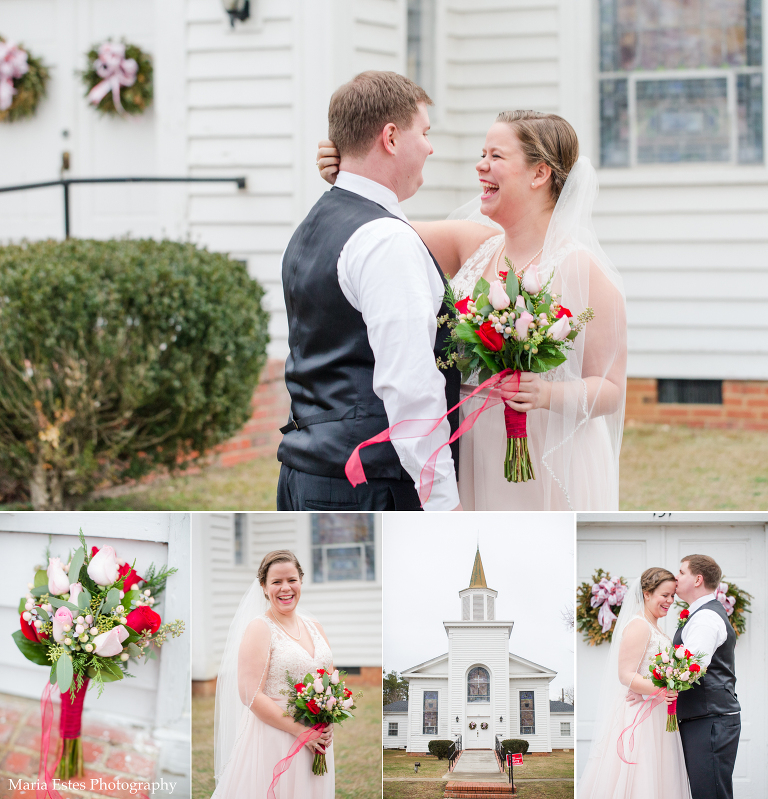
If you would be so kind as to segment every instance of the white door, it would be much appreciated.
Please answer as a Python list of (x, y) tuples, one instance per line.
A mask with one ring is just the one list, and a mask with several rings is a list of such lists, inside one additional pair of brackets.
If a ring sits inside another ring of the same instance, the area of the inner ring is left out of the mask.
[[(596, 569), (601, 568), (630, 581), (651, 566), (663, 566), (676, 573), (681, 558), (694, 553), (711, 555), (723, 569), (724, 578), (753, 595), (751, 613), (747, 615), (747, 631), (738, 639), (736, 648), (737, 690), (742, 709), (742, 728), (734, 775), (734, 795), (736, 799), (763, 799), (768, 793), (764, 754), (768, 737), (768, 706), (764, 666), (768, 659), (766, 640), (766, 528), (767, 514), (758, 522), (758, 514), (673, 514), (654, 519), (652, 514), (627, 514), (597, 523), (595, 514), (588, 516), (589, 521), (580, 520), (578, 528), (577, 583), (588, 582)], [(589, 752), (604, 660), (608, 653), (608, 646), (590, 647), (579, 636), (577, 662), (578, 721), (577, 768), (581, 776)], [(666, 622), (666, 634), (674, 635), (677, 615), (675, 611)], [(639, 521), (627, 522), (632, 516)]]
[[(467, 723), (466, 736), (464, 740), (464, 748), (469, 749), (489, 749), (493, 748), (489, 716), (468, 716)], [(474, 730), (469, 728), (469, 724), (473, 722), (477, 725)], [(483, 724), (487, 726), (487, 729), (482, 729)]]

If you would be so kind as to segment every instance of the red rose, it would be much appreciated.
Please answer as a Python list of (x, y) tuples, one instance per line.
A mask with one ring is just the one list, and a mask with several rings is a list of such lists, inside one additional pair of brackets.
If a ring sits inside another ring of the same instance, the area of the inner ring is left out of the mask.
[(129, 613), (127, 617), (127, 626), (139, 633), (145, 630), (149, 630), (151, 634), (156, 633), (161, 624), (161, 616), (147, 606), (139, 606)]
[(701, 667), (697, 664), (695, 663), (690, 666), (689, 671), (694, 672), (692, 673), (697, 673), (701, 671)]
[(498, 273), (499, 279), (505, 283), (509, 270), (500, 270)]
[(317, 669), (317, 674), (321, 676), (325, 674), (327, 672), (323, 669)]
[(320, 713), (320, 709), (313, 698), (307, 702), (307, 707), (314, 716)]
[(466, 314), (468, 310), (468, 304), (471, 298), (467, 297), (455, 303), (455, 308), (458, 313), (462, 314)]
[(348, 698), (353, 695), (352, 694), (351, 690), (345, 688), (344, 690), (344, 694), (345, 698)]
[(686, 619), (690, 614), (688, 609), (683, 609), (680, 613), (680, 618)]
[(22, 614), (20, 617), (21, 629), (24, 636), (29, 640), (33, 642), (39, 642), (40, 639), (34, 626), (29, 623), (24, 619)]
[(303, 684), (299, 683), (299, 684), (294, 685), (295, 690), (299, 693), (303, 691), (304, 691), (306, 686)]
[(656, 667), (653, 671), (653, 676), (657, 679), (662, 679), (662, 676)]
[(481, 339), (484, 345), (491, 351), (499, 351), (503, 348), (504, 342), (503, 335), (497, 332), (490, 321), (486, 321), (476, 332)]
[(690, 659), (692, 657), (692, 653), (688, 650), (686, 648), (685, 653), (685, 657)]
[(563, 306), (560, 306), (556, 316), (558, 319), (565, 316), (572, 318), (572, 314), (569, 309)]

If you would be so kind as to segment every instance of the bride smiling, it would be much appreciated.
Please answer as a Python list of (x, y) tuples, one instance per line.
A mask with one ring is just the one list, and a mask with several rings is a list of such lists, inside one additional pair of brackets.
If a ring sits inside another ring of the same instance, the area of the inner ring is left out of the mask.
[[(280, 694), (287, 686), (286, 671), (294, 683), (301, 682), (305, 674), (322, 668), (333, 672), (333, 656), (322, 626), (297, 612), (304, 573), (295, 555), (287, 550), (276, 550), (266, 555), (260, 565), (257, 578), (241, 602), (230, 628), (217, 684), (215, 720), (215, 799), (241, 799), (245, 797), (268, 797), (272, 785), (275, 799), (333, 799), (335, 791), (332, 726), (305, 741), (276, 784), (272, 784), (283, 768), (276, 769), (299, 739), (308, 737), (308, 728), (286, 715), (286, 697)], [(312, 759), (317, 752), (326, 754), (328, 772), (320, 777), (312, 774)]]

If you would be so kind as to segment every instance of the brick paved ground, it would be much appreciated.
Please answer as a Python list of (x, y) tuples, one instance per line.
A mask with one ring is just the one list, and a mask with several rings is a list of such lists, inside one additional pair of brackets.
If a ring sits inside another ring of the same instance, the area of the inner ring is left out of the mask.
[[(83, 716), (82, 736), (85, 773), (77, 782), (86, 786), (87, 790), (60, 790), (61, 795), (66, 799), (103, 799), (108, 796), (117, 799), (147, 799), (146, 783), (152, 783), (155, 774), (159, 749), (147, 729), (127, 724), (109, 726), (94, 718), (86, 711)], [(40, 702), (0, 693), (0, 799), (35, 799), (36, 791), (18, 787), (18, 781), (36, 783), (40, 749)], [(54, 732), (51, 737), (52, 747), (55, 753), (60, 742), (58, 732), (59, 704), (54, 702), (55, 715)], [(123, 788), (108, 787), (122, 782)], [(131, 791), (130, 783), (141, 784)], [(99, 780), (103, 782), (94, 784), (91, 780)]]

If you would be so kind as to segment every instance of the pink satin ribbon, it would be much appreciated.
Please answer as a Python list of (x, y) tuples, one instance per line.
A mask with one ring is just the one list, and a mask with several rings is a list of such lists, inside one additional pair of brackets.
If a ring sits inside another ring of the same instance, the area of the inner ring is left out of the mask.
[(394, 440), (425, 437), (434, 432), (447, 416), (481, 391), (489, 389), (488, 395), (485, 399), (482, 406), (469, 414), (449, 439), (438, 448), (428, 459), (421, 471), (418, 493), (421, 506), (425, 504), (431, 494), (437, 457), (444, 447), (448, 446), (473, 427), (479, 416), (489, 408), (504, 402), (497, 387), (509, 377), (517, 377), (517, 390), (520, 383), (520, 373), (509, 369), (505, 369), (482, 383), (470, 394), (437, 419), (403, 420), (358, 445), (349, 458), (345, 466), (345, 473), (350, 483), (354, 486), (367, 482), (359, 453), (361, 449), (371, 445)]
[(48, 681), (41, 697), (41, 717), (42, 721), (41, 728), (42, 733), (41, 740), (41, 749), (38, 773), (38, 785), (43, 784), (45, 788), (37, 787), (36, 792), (37, 799), (64, 799), (61, 795), (53, 786), (53, 779), (61, 758), (62, 748), (60, 747), (52, 772), (48, 768), (48, 760), (50, 745), (50, 739), (54, 716), (51, 698), (53, 687)]
[(103, 80), (92, 88), (87, 96), (88, 100), (95, 105), (99, 104), (104, 97), (111, 91), (114, 105), (117, 111), (122, 114), (124, 110), (120, 99), (121, 86), (130, 87), (135, 83), (138, 70), (138, 65), (135, 59), (125, 57), (125, 45), (106, 42), (99, 47), (99, 56), (94, 63), (94, 67), (97, 73)]
[(275, 799), (275, 793), (274, 789), (283, 773), (288, 770), (293, 759), (307, 742), (314, 739), (319, 738), (326, 725), (319, 723), (308, 729), (307, 732), (298, 737), (289, 750), (288, 755), (277, 763), (273, 771), (273, 779), (269, 787), (267, 795), (267, 799)]
[[(632, 723), (621, 732), (617, 741), (617, 752), (620, 759), (625, 763), (629, 765), (634, 765), (637, 763), (626, 760), (623, 754), (623, 737), (627, 731), (631, 730), (629, 742), (629, 751), (632, 752), (634, 747), (634, 736), (636, 728), (649, 718), (651, 713), (655, 707), (665, 701), (663, 694), (666, 689), (660, 688), (646, 699), (638, 710)], [(646, 707), (650, 701), (650, 704)]]

